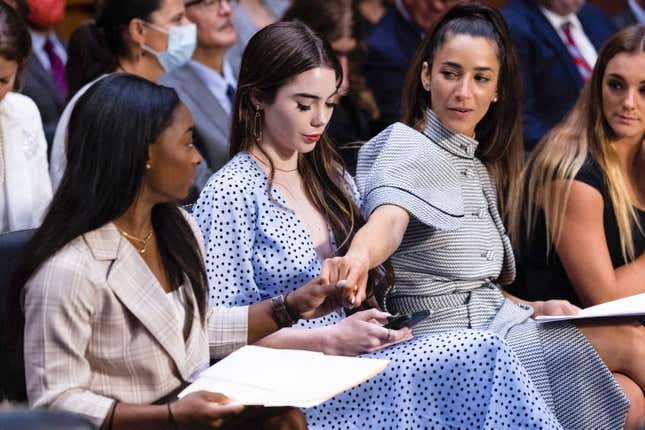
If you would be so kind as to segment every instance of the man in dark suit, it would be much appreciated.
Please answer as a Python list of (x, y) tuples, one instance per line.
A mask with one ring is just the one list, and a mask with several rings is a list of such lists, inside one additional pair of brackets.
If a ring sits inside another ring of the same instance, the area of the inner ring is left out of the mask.
[(363, 70), (369, 86), (374, 94), (381, 114), (382, 128), (399, 120), (401, 115), (401, 95), (405, 77), (410, 62), (421, 40), (432, 25), (444, 12), (460, 0), (396, 0), (393, 5), (388, 6), (385, 14), (375, 26), (365, 42), (368, 50), (367, 58)]
[(64, 69), (67, 58), (66, 50), (54, 31), (54, 26), (63, 19), (66, 4), (64, 0), (32, 0), (28, 1), (30, 11), (27, 20), (32, 38), (32, 53), (28, 59), (24, 71), (22, 92), (34, 100), (40, 111), (46, 138), (50, 148), (59, 118), (64, 108), (67, 97), (67, 86)]
[(519, 58), (523, 87), (523, 117), (525, 148), (529, 152), (549, 130), (564, 118), (575, 102), (584, 83), (590, 76), (597, 57), (597, 51), (616, 29), (605, 13), (581, 0), (512, 0), (502, 10), (515, 44)]
[(627, 5), (622, 11), (613, 18), (613, 22), (618, 28), (622, 28), (630, 25), (637, 24), (645, 24), (645, 0), (628, 0)]

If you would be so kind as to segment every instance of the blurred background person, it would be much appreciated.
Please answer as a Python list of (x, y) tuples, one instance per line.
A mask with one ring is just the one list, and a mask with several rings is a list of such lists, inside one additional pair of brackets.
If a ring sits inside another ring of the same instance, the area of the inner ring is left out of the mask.
[(366, 41), (367, 51), (367, 59), (363, 69), (368, 84), (374, 93), (381, 116), (381, 123), (379, 129), (383, 128), (401, 119), (401, 98), (404, 80), (411, 60), (416, 49), (427, 32), (443, 13), (461, 0), (397, 0), (392, 4), (387, 6), (386, 13), (374, 26)]
[(70, 39), (69, 50), (70, 56), (67, 68), (67, 73), (70, 90), (74, 95), (65, 108), (56, 130), (50, 161), (50, 174), (54, 191), (60, 185), (67, 163), (65, 154), (69, 119), (77, 100), (98, 79), (112, 72), (127, 72), (157, 83), (164, 71), (169, 72), (191, 60), (196, 44), (196, 27), (186, 19), (183, 0), (104, 0), (95, 21), (90, 21), (76, 29)]
[(237, 41), (228, 55), (234, 69), (239, 72), (242, 57), (244, 50), (250, 39), (256, 32), (270, 24), (279, 20), (290, 4), (290, 0), (234, 0), (234, 22), (238, 37)]
[(635, 24), (645, 24), (645, 0), (627, 0), (627, 4), (624, 9), (613, 18), (614, 24), (619, 28)]
[(232, 104), (237, 85), (237, 72), (226, 58), (226, 53), (236, 42), (236, 33), (233, 23), (233, 0), (189, 0), (185, 2), (187, 18), (197, 25), (197, 47), (190, 62), (163, 76), (160, 83), (174, 88), (193, 115), (196, 128), (194, 136), (196, 146), (202, 155), (206, 165), (195, 178), (195, 187), (197, 191), (201, 190), (212, 172), (216, 171), (229, 160), (229, 144)]
[(353, 17), (351, 0), (294, 0), (283, 16), (283, 20), (297, 20), (304, 23), (329, 42), (342, 67), (343, 77), (337, 96), (333, 115), (326, 131), (343, 159), (349, 172), (354, 175), (356, 164), (357, 154), (362, 142), (368, 140), (378, 132), (375, 126), (375, 121), (378, 117), (378, 109), (373, 95), (367, 86), (353, 55), (358, 46), (357, 41), (353, 35)]
[(597, 51), (616, 29), (609, 17), (599, 9), (581, 0), (512, 0), (501, 9), (509, 28), (519, 57), (523, 88), (522, 94), (523, 112), (523, 131), (525, 150), (530, 151), (549, 130), (563, 119), (574, 104), (584, 84), (590, 77), (597, 58)]
[(352, 0), (352, 4), (354, 15), (355, 36), (360, 40), (365, 39), (371, 32), (374, 26), (386, 14), (386, 9), (384, 0)]
[(48, 173), (47, 154), (47, 146), (38, 109), (31, 99), (14, 91), (19, 87), (20, 75), (30, 54), (31, 40), (28, 30), (24, 22), (15, 10), (4, 2), (0, 2), (0, 197), (0, 232), (35, 228), (39, 226), (52, 196), (51, 184)]
[[(54, 27), (63, 20), (65, 14), (66, 0), (27, 0), (29, 11), (27, 19), (32, 40), (32, 54), (28, 60), (25, 70), (22, 92), (34, 100), (39, 109), (42, 119), (46, 137), (51, 150), (51, 146), (58, 121), (63, 110), (69, 94), (65, 73), (65, 67), (68, 57), (65, 46), (58, 37)], [(13, 0), (20, 3), (26, 0)]]
[[(613, 36), (601, 51), (589, 84), (566, 120), (552, 130), (535, 150), (530, 159), (525, 192), (523, 223), (517, 226), (514, 237), (520, 257), (520, 277), (511, 291), (523, 299), (534, 300), (565, 299), (579, 306), (589, 306), (645, 292), (645, 173), (645, 38), (645, 25), (628, 27)], [(630, 375), (616, 377), (632, 402), (627, 428), (634, 426), (639, 416), (645, 417), (645, 400), (643, 394), (645, 375)], [(628, 347), (632, 352), (645, 349), (645, 327), (635, 321), (634, 330), (640, 334), (641, 341)], [(640, 381), (640, 387), (633, 381)]]

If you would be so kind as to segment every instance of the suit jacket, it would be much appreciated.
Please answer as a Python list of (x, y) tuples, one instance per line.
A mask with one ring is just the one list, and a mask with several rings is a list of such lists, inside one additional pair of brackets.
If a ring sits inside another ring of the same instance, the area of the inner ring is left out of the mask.
[(401, 102), (403, 85), (409, 64), (424, 33), (402, 16), (396, 7), (390, 6), (385, 14), (375, 26), (365, 42), (368, 50), (367, 58), (363, 70), (369, 86), (374, 94), (381, 113), (383, 127), (400, 120), (401, 115)]
[(629, 26), (638, 23), (631, 8), (627, 5), (622, 11), (613, 17), (613, 22), (617, 28), (621, 28)]
[[(576, 101), (584, 82), (572, 57), (557, 32), (532, 0), (513, 0), (501, 9), (510, 30), (518, 54), (523, 86), (523, 117), (525, 148), (530, 151), (547, 132), (564, 118)], [(615, 30), (613, 23), (603, 12), (591, 5), (585, 4), (577, 15), (586, 34), (597, 51)]]
[(160, 84), (174, 88), (182, 101), (186, 105), (193, 115), (196, 130), (195, 139), (195, 144), (204, 158), (208, 169), (204, 171), (197, 172), (195, 179), (196, 186), (201, 189), (212, 172), (219, 170), (229, 159), (229, 145), (231, 121), (231, 116), (224, 109), (210, 90), (190, 65), (187, 64), (172, 72), (164, 75), (160, 80)]
[(2, 135), (1, 144), (4, 157), (5, 179), (6, 183), (4, 187), (0, 187), (0, 198), (3, 199), (4, 210), (7, 214), (9, 231), (34, 228), (39, 226), (52, 198), (52, 188), (48, 173), (47, 152), (47, 146), (38, 109), (32, 100), (21, 94), (9, 92), (0, 103), (0, 131)]
[[(220, 357), (246, 344), (248, 308), (209, 308), (207, 327), (202, 327), (198, 315), (194, 315), (188, 336), (184, 338), (178, 317), (166, 294), (135, 248), (122, 236), (112, 222), (71, 241), (45, 263), (27, 283), (24, 290), (25, 332), (25, 369), (29, 402), (32, 407), (51, 407), (81, 414), (99, 425), (104, 421), (114, 401), (142, 404), (150, 403), (174, 391), (195, 372), (209, 365), (209, 356)], [(197, 306), (189, 281), (185, 277), (184, 286), (187, 301)], [(198, 228), (191, 218), (190, 222), (203, 250), (203, 242)]]
[(27, 61), (22, 77), (23, 83), (21, 92), (33, 99), (38, 107), (41, 115), (46, 138), (50, 146), (53, 141), (55, 131), (58, 120), (65, 106), (66, 101), (57, 88), (52, 76), (50, 72), (46, 70), (35, 55), (31, 53)]

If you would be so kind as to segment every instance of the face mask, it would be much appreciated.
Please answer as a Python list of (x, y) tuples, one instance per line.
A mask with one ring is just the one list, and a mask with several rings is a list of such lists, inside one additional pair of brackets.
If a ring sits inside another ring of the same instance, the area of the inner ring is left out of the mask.
[(63, 20), (65, 11), (65, 0), (28, 0), (28, 4), (30, 12), (27, 21), (34, 27), (40, 29), (48, 29)]
[(166, 73), (173, 71), (187, 63), (191, 58), (195, 50), (197, 42), (197, 28), (195, 24), (191, 24), (180, 26), (173, 26), (168, 30), (151, 23), (144, 22), (145, 25), (168, 35), (168, 46), (166, 50), (162, 52), (158, 52), (143, 44), (143, 49), (154, 54)]

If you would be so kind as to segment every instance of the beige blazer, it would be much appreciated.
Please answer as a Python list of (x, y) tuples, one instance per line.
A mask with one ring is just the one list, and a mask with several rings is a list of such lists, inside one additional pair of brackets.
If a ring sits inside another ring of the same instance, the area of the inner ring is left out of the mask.
[[(29, 402), (32, 407), (49, 407), (66, 410), (83, 415), (99, 425), (103, 422), (114, 401), (141, 404), (151, 403), (176, 389), (194, 373), (208, 366), (209, 357), (221, 357), (244, 345), (247, 338), (248, 308), (209, 308), (207, 329), (203, 329), (196, 314), (186, 340), (183, 336), (179, 319), (172, 304), (136, 249), (120, 235), (114, 224), (110, 223), (72, 241), (47, 261), (27, 283), (24, 290), (25, 332), (25, 368)], [(195, 298), (187, 278), (184, 283), (187, 299), (195, 306)], [(203, 250), (201, 234), (191, 218), (190, 222)]]

